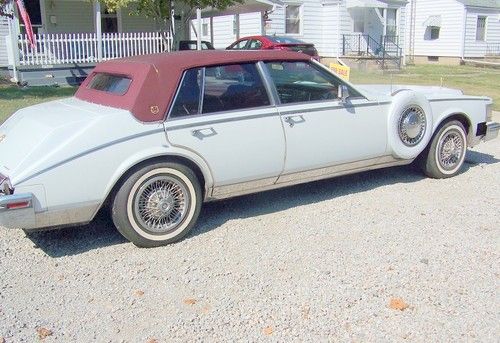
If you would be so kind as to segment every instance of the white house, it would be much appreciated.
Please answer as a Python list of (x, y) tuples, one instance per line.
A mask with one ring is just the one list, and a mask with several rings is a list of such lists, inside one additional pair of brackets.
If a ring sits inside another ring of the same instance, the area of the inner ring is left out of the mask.
[[(224, 48), (237, 39), (241, 37), (252, 35), (281, 35), (290, 36), (314, 44), (322, 58), (336, 58), (342, 56), (363, 56), (374, 57), (381, 56), (382, 50), (393, 51), (399, 49), (403, 52), (405, 34), (406, 0), (295, 0), (286, 2), (281, 6), (275, 5), (271, 11), (263, 12), (237, 13), (233, 15), (211, 16), (209, 12), (204, 14), (201, 36), (203, 40), (211, 41), (216, 48)], [(196, 28), (193, 22), (191, 29), (191, 39), (197, 36)]]
[(435, 62), (453, 64), (461, 63), (463, 59), (481, 59), (489, 56), (500, 55), (500, 0), (412, 0), (407, 6), (407, 13), (415, 15), (407, 17), (407, 55), (417, 63)]

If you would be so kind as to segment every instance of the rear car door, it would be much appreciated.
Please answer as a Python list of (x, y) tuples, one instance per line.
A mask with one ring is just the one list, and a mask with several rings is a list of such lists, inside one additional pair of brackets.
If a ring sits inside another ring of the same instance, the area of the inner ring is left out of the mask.
[[(383, 156), (386, 150), (387, 142), (387, 123), (386, 114), (377, 101), (369, 101), (363, 97), (340, 79), (311, 62), (299, 61), (278, 62), (265, 62), (270, 77), (275, 87), (280, 103), (278, 107), (284, 126), (287, 148), (284, 174), (280, 181), (286, 181), (288, 174), (328, 167), (356, 161), (369, 160)], [(338, 90), (342, 85), (350, 90), (350, 98), (344, 103), (338, 97)]]
[(234, 192), (234, 185), (238, 185), (239, 191), (273, 184), (283, 169), (285, 152), (285, 140), (281, 121), (277, 110), (262, 80), (261, 73), (255, 63), (224, 65), (192, 69), (185, 72), (165, 125), (168, 139), (171, 144), (187, 149), (201, 156), (210, 167), (214, 181), (214, 195), (221, 195), (227, 192)]

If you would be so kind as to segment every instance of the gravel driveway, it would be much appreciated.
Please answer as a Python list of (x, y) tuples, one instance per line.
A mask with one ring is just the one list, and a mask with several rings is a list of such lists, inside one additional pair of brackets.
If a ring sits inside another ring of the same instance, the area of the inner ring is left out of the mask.
[(154, 342), (195, 340), (202, 341), (403, 341), (497, 341), (500, 334), (499, 266), (500, 194), (500, 143), (499, 139), (481, 145), (468, 153), (464, 172), (455, 178), (444, 180), (428, 179), (407, 167), (374, 171), (208, 204), (202, 212), (198, 225), (188, 238), (179, 243), (157, 249), (139, 249), (124, 240), (115, 230), (104, 212), (88, 226), (26, 235), (21, 231), (0, 229), (0, 338), (0, 342), (42, 341), (81, 342), (95, 340), (100, 341)]

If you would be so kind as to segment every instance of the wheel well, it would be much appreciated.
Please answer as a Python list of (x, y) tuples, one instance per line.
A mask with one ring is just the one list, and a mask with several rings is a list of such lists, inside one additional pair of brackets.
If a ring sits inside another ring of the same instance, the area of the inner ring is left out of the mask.
[(471, 128), (471, 124), (469, 120), (465, 114), (461, 113), (455, 113), (445, 118), (440, 124), (441, 125), (442, 125), (447, 122), (452, 120), (456, 120), (462, 123), (462, 124), (466, 130), (466, 134), (469, 135)]
[[(200, 183), (201, 188), (204, 193), (205, 189), (205, 179), (201, 170), (199, 166), (195, 163), (188, 159), (184, 157), (172, 155), (167, 155), (165, 156), (159, 156), (150, 158), (142, 161), (129, 168), (115, 183), (106, 198), (101, 207), (111, 204), (112, 199), (114, 195), (117, 191), (120, 186), (127, 177), (132, 173), (143, 166), (154, 163), (161, 162), (171, 162), (178, 163), (184, 165), (192, 170), (195, 174), (197, 178)], [(205, 194), (202, 194), (203, 199)]]

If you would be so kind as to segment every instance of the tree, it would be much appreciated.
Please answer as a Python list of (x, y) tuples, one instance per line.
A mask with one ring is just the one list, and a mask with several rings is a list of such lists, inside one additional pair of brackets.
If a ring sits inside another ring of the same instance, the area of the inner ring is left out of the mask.
[(161, 28), (162, 37), (166, 43), (167, 39), (167, 32), (171, 32), (172, 22), (172, 10), (175, 9), (175, 15), (176, 19), (180, 19), (181, 27), (176, 28), (173, 40), (175, 48), (178, 42), (178, 31), (186, 29), (189, 21), (195, 12), (196, 8), (202, 8), (211, 7), (217, 9), (224, 9), (233, 4), (243, 2), (243, 0), (101, 0), (109, 11), (115, 11), (120, 8), (127, 8), (130, 4), (133, 9), (130, 13), (132, 15), (141, 15), (155, 20)]

